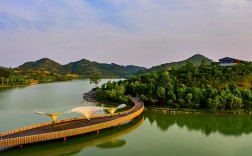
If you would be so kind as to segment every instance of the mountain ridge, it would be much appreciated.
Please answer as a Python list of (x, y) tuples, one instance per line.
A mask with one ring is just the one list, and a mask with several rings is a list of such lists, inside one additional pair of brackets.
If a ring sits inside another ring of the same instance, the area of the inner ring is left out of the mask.
[(57, 74), (77, 74), (83, 77), (89, 77), (93, 75), (98, 75), (102, 77), (130, 77), (130, 76), (153, 71), (158, 71), (165, 70), (171, 67), (178, 67), (183, 65), (187, 63), (185, 62), (191, 61), (194, 65), (199, 66), (203, 58), (205, 60), (207, 64), (209, 64), (214, 61), (202, 55), (198, 54), (196, 54), (189, 58), (181, 61), (167, 63), (156, 66), (154, 66), (149, 69), (147, 69), (144, 67), (137, 66), (133, 65), (120, 65), (113, 63), (110, 64), (106, 63), (101, 63), (84, 59), (78, 60), (80, 61), (71, 62), (67, 64), (63, 65), (55, 61), (48, 58), (43, 58), (36, 61), (33, 61), (27, 62), (23, 64), (16, 68), (17, 69), (28, 70), (43, 70), (53, 72)]
[(196, 54), (184, 60), (175, 62), (165, 63), (160, 65), (154, 66), (150, 68), (150, 71), (159, 71), (167, 69), (171, 67), (177, 67), (187, 64), (185, 63), (189, 61), (191, 62), (195, 65), (198, 66), (200, 65), (202, 60), (206, 60), (204, 61), (208, 64), (211, 64), (213, 61), (214, 63), (214, 61), (203, 55), (199, 54)]

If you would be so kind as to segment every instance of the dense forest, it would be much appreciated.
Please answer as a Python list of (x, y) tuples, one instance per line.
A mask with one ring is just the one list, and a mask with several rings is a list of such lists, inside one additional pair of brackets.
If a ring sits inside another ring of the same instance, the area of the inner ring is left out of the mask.
[(59, 76), (74, 75), (74, 77), (85, 78), (90, 78), (91, 76), (98, 75), (103, 78), (114, 78), (129, 77), (136, 74), (142, 73), (146, 70), (144, 67), (132, 66), (134, 65), (124, 66), (113, 63), (109, 64), (103, 63), (99, 63), (94, 61), (90, 61), (85, 59), (82, 59), (78, 61), (69, 63), (65, 65), (62, 65), (48, 58), (42, 58), (42, 59), (35, 61), (27, 62), (17, 68), (15, 68), (16, 71), (20, 71), (24, 76), (27, 72), (34, 71), (38, 72), (45, 71), (52, 73)]
[[(109, 64), (86, 60), (87, 59), (82, 59), (78, 61), (69, 63), (65, 65), (62, 65), (48, 58), (44, 58), (34, 61), (27, 62), (23, 64), (16, 68), (8, 68), (0, 67), (0, 78), (2, 78), (1, 82), (2, 86), (6, 87), (11, 86), (18, 86), (29, 85), (29, 80), (38, 80), (38, 83), (43, 83), (61, 81), (65, 81), (74, 79), (78, 78), (90, 78), (94, 76), (98, 76), (101, 78), (127, 78), (132, 76), (149, 72), (154, 71), (160, 71), (164, 69), (167, 69), (171, 67), (177, 67), (183, 65), (188, 61), (191, 61), (194, 65), (198, 66), (200, 61), (199, 60), (205, 59), (207, 64), (209, 64), (213, 61), (209, 59), (202, 55), (197, 54), (187, 59), (182, 61), (163, 64), (161, 65), (155, 66), (149, 69), (142, 67), (131, 65), (124, 66), (113, 63)], [(6, 75), (2, 77), (1, 75)]]
[(25, 86), (30, 84), (29, 79), (27, 79), (27, 78), (20, 75), (13, 74), (11, 69), (0, 68), (0, 76), (1, 82), (0, 87), (18, 86)]
[(205, 60), (202, 60), (200, 66), (196, 66), (190, 62), (188, 62), (182, 66), (157, 72), (156, 71), (140, 75), (134, 76), (126, 80), (115, 82), (109, 82), (100, 86), (102, 87), (96, 90), (100, 101), (110, 101), (126, 103), (129, 102), (129, 96), (138, 96), (143, 100), (146, 106), (158, 106), (174, 108), (183, 108), (206, 109), (213, 112), (228, 110), (251, 109), (252, 103), (252, 86), (251, 88), (252, 63), (246, 62), (242, 62), (230, 67), (222, 67), (215, 63), (207, 64)]
[(34, 80), (39, 82), (37, 83), (42, 83), (58, 81), (62, 81), (71, 80), (72, 78), (73, 77), (64, 76), (51, 72), (44, 70), (20, 70), (9, 68), (0, 68), (0, 87), (7, 87), (26, 86), (31, 85), (31, 82)]
[(18, 72), (24, 76), (28, 76), (32, 73), (37, 76), (42, 75), (46, 76), (50, 74), (49, 80), (58, 75), (55, 79), (64, 78), (66, 76), (82, 78), (89, 78), (96, 75), (103, 78), (127, 78), (132, 76), (149, 72), (154, 71), (161, 71), (168, 68), (173, 67), (178, 67), (187, 63), (185, 62), (191, 61), (194, 65), (199, 66), (202, 59), (205, 59), (207, 64), (213, 63), (211, 59), (199, 54), (197, 54), (185, 60), (176, 62), (166, 63), (161, 65), (155, 66), (149, 69), (142, 67), (131, 65), (120, 65), (113, 63), (109, 64), (105, 63), (99, 63), (94, 61), (90, 61), (86, 59), (82, 59), (78, 61), (72, 62), (65, 65), (62, 65), (48, 58), (43, 58), (39, 60), (27, 62), (13, 69)]

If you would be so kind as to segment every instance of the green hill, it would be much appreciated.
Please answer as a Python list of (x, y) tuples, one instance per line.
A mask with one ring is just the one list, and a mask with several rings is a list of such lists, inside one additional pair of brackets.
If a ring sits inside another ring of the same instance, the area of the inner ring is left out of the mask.
[(193, 63), (194, 65), (198, 66), (200, 65), (202, 60), (206, 60), (204, 61), (208, 64), (211, 64), (213, 61), (210, 59), (202, 55), (198, 54), (197, 54), (195, 55), (194, 55), (191, 57), (185, 60), (177, 62), (173, 62), (159, 65), (157, 66), (153, 66), (155, 67), (150, 68), (150, 71), (160, 71), (165, 70), (171, 67), (178, 67), (186, 64), (186, 62), (190, 62), (189, 61)]
[(252, 90), (251, 86), (252, 74), (252, 62), (240, 62), (235, 65), (230, 67), (225, 67), (221, 66), (216, 63), (213, 63), (209, 65), (203, 64), (197, 67), (189, 63), (183, 66), (157, 72), (152, 72), (135, 76), (118, 82), (108, 82), (96, 90), (99, 101), (108, 101), (122, 103), (126, 103), (129, 101), (129, 97), (136, 96), (140, 97), (142, 99), (146, 106), (157, 106), (166, 107), (174, 109), (198, 109), (207, 110), (214, 113), (219, 112), (227, 112), (232, 113), (235, 111), (245, 110), (245, 112), (252, 109)]
[(23, 72), (27, 73), (27, 71), (36, 70), (37, 72), (41, 71), (45, 71), (50, 72), (57, 75), (76, 74), (77, 74), (82, 77), (90, 77), (94, 75), (98, 75), (104, 78), (106, 77), (110, 78), (115, 77), (130, 77), (130, 76), (144, 73), (154, 71), (160, 71), (165, 70), (171, 67), (178, 67), (184, 65), (189, 61), (193, 63), (194, 65), (199, 66), (201, 62), (204, 59), (208, 65), (209, 64), (213, 61), (208, 58), (202, 55), (197, 54), (185, 60), (177, 62), (168, 63), (157, 66), (155, 66), (150, 69), (145, 69), (147, 68), (131, 65), (125, 66), (116, 64), (114, 63), (110, 64), (104, 63), (99, 63), (94, 61), (90, 61), (85, 59), (82, 59), (78, 61), (69, 63), (65, 65), (62, 65), (48, 58), (44, 58), (36, 61), (27, 62), (15, 69), (19, 69)]
[(34, 70), (39, 71), (47, 71), (62, 75), (71, 74), (77, 74), (81, 76), (82, 77), (90, 77), (94, 75), (98, 75), (102, 77), (129, 77), (137, 74), (142, 73), (146, 70), (144, 67), (132, 66), (134, 65), (126, 66), (118, 65), (113, 63), (111, 64), (102, 63), (94, 62), (84, 59), (64, 65), (62, 65), (52, 60), (47, 58), (43, 58), (34, 62), (33, 61), (25, 63), (17, 68), (18, 69), (24, 71)]
[(129, 69), (129, 66), (124, 66), (112, 63), (113, 64), (100, 63), (96, 62), (92, 62), (88, 60), (84, 59), (82, 59), (82, 60), (74, 62), (72, 62), (62, 67), (62, 72), (68, 74), (76, 74), (81, 75), (84, 77), (89, 77), (94, 75), (98, 75), (102, 77), (128, 77), (142, 72), (140, 71), (146, 69), (142, 67), (131, 66)]
[(46, 70), (54, 72), (59, 72), (62, 66), (62, 65), (48, 58), (43, 58), (34, 62), (33, 61), (24, 63), (23, 65), (19, 66), (19, 68), (24, 69), (29, 69), (42, 70)]

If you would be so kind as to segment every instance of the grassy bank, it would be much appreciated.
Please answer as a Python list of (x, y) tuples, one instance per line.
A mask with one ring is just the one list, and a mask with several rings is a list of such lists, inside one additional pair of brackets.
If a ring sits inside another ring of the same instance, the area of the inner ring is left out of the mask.
[(227, 110), (212, 112), (208, 110), (200, 109), (180, 109), (168, 108), (152, 107), (147, 107), (146, 110), (154, 112), (157, 112), (165, 114), (180, 114), (197, 115), (207, 115), (205, 114), (218, 115), (249, 115), (249, 116), (252, 115), (252, 110), (246, 110), (242, 109), (236, 110)]

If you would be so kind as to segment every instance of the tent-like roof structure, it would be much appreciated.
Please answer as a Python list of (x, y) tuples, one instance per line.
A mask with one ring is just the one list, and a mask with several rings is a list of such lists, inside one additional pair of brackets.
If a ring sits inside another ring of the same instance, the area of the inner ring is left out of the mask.
[(102, 110), (104, 110), (104, 107), (90, 106), (86, 106), (84, 107), (78, 107), (74, 108), (71, 110), (70, 111), (70, 112), (74, 112), (83, 114), (88, 120), (90, 120), (94, 114)]
[(122, 104), (117, 107), (105, 107), (89, 106), (77, 107), (65, 112), (59, 113), (48, 113), (36, 111), (35, 113), (38, 114), (42, 115), (46, 115), (50, 117), (53, 121), (56, 121), (57, 118), (64, 113), (69, 113), (74, 112), (79, 113), (83, 115), (89, 120), (91, 119), (94, 114), (98, 112), (103, 110), (107, 110), (111, 115), (112, 117), (116, 111), (118, 109), (126, 107), (126, 104)]
[(66, 112), (58, 113), (48, 113), (36, 111), (35, 113), (38, 114), (42, 115), (46, 115), (50, 117), (53, 121), (56, 121), (57, 118), (64, 113)]
[(114, 113), (117, 111), (115, 110), (126, 107), (126, 104), (122, 104), (117, 107), (113, 107), (109, 108), (108, 107), (104, 108), (109, 112), (111, 116), (115, 114)]

